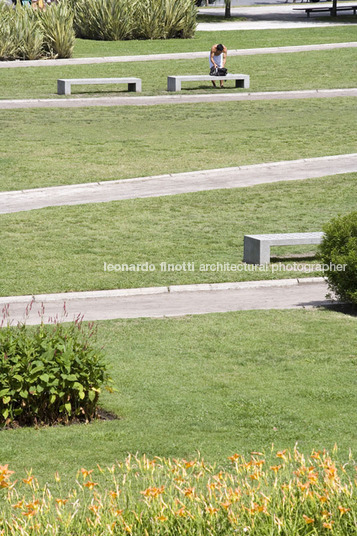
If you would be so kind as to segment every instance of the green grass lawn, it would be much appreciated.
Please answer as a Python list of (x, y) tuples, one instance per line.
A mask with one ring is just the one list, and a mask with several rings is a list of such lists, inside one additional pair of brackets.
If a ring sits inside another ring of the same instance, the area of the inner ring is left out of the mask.
[(121, 416), (121, 420), (65, 427), (0, 431), (0, 464), (9, 463), (12, 470), (32, 469), (42, 482), (51, 480), (56, 469), (73, 485), (74, 476), (81, 467), (94, 468), (96, 463), (105, 467), (129, 453), (190, 458), (199, 452), (209, 461), (223, 461), (235, 452), (248, 453), (254, 450), (269, 450), (273, 442), (276, 450), (294, 446), (297, 441), (301, 451), (308, 453), (313, 449), (332, 448), (335, 442), (340, 446), (340, 457), (346, 461), (350, 446), (355, 454), (357, 443), (355, 420), (356, 394), (356, 318), (323, 310), (306, 311), (269, 311), (231, 313), (158, 320), (145, 319), (99, 322), (99, 342), (104, 345), (118, 393), (103, 395), (102, 405)]
[(216, 31), (209, 32), (196, 32), (195, 37), (191, 39), (149, 40), (117, 41), (111, 42), (76, 39), (74, 51), (74, 57), (90, 57), (169, 53), (182, 52), (188, 52), (210, 50), (212, 44), (216, 43), (219, 35), (219, 41), (224, 43), (228, 49), (238, 49), (280, 46), (286, 46), (356, 41), (356, 32), (354, 27), (333, 27), (292, 29), (221, 31), (218, 35)]
[[(57, 78), (80, 78), (123, 77), (134, 76), (142, 79), (143, 95), (167, 94), (167, 75), (184, 74), (209, 74), (208, 53), (206, 59), (194, 59), (124, 63), (114, 63), (91, 65), (70, 65), (42, 67), (10, 68), (1, 70), (0, 99), (27, 98), (67, 98), (57, 95)], [(246, 73), (250, 75), (251, 83), (249, 91), (294, 90), (326, 88), (347, 88), (356, 86), (355, 58), (356, 53), (354, 48), (279, 54), (228, 57), (227, 64), (228, 70), (233, 73)], [(116, 85), (87, 86), (73, 86), (72, 95), (88, 96), (105, 95), (128, 95), (126, 84)], [(191, 83), (184, 85), (184, 92), (197, 93), (216, 91), (208, 81), (201, 84)], [(234, 82), (226, 82), (226, 91), (234, 90)], [(135, 93), (128, 93), (134, 98)]]
[(123, 107), (66, 109), (1, 110), (0, 130), (6, 133), (6, 143), (3, 143), (0, 158), (0, 190), (7, 190), (92, 182), (197, 170), (348, 153), (356, 150), (354, 98), (297, 100), (258, 102), (240, 102), (142, 107)]
[[(69, 291), (156, 286), (180, 284), (269, 279), (302, 276), (302, 272), (263, 272), (199, 271), (200, 264), (230, 263), (235, 264), (241, 263), (243, 256), (243, 234), (320, 231), (323, 224), (335, 216), (354, 210), (357, 193), (357, 173), (302, 181), (290, 182), (227, 190), (220, 190), (173, 196), (77, 206), (58, 207), (1, 216), (2, 233), (0, 294), (4, 296)], [(137, 264), (147, 262), (154, 264), (158, 268), (152, 272), (135, 271), (113, 272), (104, 271), (104, 264)], [(195, 262), (195, 271), (160, 271), (160, 262), (174, 263)], [(302, 246), (294, 248), (279, 248), (271, 250), (273, 254), (306, 253), (306, 249)], [(315, 246), (308, 246), (310, 252), (317, 251)]]

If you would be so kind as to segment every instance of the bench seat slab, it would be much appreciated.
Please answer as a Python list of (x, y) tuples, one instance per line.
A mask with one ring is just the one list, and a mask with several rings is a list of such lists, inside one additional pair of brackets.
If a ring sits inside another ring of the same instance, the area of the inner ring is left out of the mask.
[(195, 75), (187, 75), (167, 76), (167, 91), (181, 91), (182, 82), (191, 81), (200, 81), (235, 80), (235, 87), (249, 88), (250, 84), (250, 79), (249, 75), (243, 74), (228, 74), (225, 76)]
[(85, 79), (84, 78), (80, 79), (57, 79), (57, 93), (60, 95), (71, 95), (71, 85), (89, 85), (96, 84), (94, 85), (109, 84), (122, 84), (120, 83), (128, 84), (128, 91), (132, 91), (141, 92), (141, 78), (89, 78)]
[(277, 234), (255, 235), (244, 235), (244, 262), (251, 264), (268, 264), (270, 261), (270, 246), (289, 245), (294, 245), (299, 244), (303, 245), (310, 244), (320, 244), (322, 240), (324, 233), (320, 232), (313, 232), (309, 233), (293, 233)]

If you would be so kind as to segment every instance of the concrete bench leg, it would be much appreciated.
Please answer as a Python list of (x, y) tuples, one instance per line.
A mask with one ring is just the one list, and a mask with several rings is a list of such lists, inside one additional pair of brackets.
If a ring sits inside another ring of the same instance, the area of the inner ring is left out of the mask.
[(249, 88), (250, 84), (250, 82), (249, 78), (245, 79), (236, 79), (235, 82), (235, 87), (238, 88)]
[(70, 95), (71, 93), (71, 84), (68, 82), (64, 80), (57, 80), (57, 93), (60, 95)]
[(270, 245), (260, 240), (245, 236), (244, 239), (244, 257), (243, 261), (249, 264), (268, 264), (270, 261)]
[(178, 80), (174, 78), (168, 77), (167, 84), (167, 91), (181, 91), (181, 81)]
[(129, 83), (128, 86), (128, 91), (135, 92), (141, 92), (141, 81), (139, 82)]

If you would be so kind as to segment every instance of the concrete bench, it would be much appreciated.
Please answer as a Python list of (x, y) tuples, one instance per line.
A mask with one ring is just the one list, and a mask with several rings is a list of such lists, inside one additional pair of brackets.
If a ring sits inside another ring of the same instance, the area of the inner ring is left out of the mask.
[[(329, 11), (332, 16), (332, 13), (333, 9), (330, 5), (330, 7), (326, 7), (306, 8), (293, 8), (293, 10), (302, 10), (306, 12), (308, 18), (309, 16), (310, 18), (310, 13), (313, 12), (322, 12)], [(344, 11), (349, 11), (353, 10), (353, 14), (356, 15), (357, 5), (352, 5), (348, 6), (346, 5), (344, 6), (337, 6), (336, 10), (337, 12)]]
[(307, 233), (293, 233), (279, 234), (245, 235), (244, 238), (244, 262), (251, 264), (268, 264), (270, 261), (270, 247), (273, 246), (294, 245), (299, 244), (320, 244), (324, 235), (322, 232), (311, 232)]
[(122, 84), (120, 83), (128, 84), (128, 91), (141, 92), (141, 78), (92, 78), (86, 79), (57, 79), (57, 93), (60, 95), (71, 95), (71, 85), (86, 85), (115, 84)]
[(225, 76), (197, 75), (191, 75), (167, 76), (167, 91), (180, 91), (182, 82), (191, 81), (214, 81), (221, 80), (225, 81), (230, 80), (235, 80), (235, 88), (249, 88), (250, 84), (250, 79), (249, 75), (243, 74), (228, 74)]

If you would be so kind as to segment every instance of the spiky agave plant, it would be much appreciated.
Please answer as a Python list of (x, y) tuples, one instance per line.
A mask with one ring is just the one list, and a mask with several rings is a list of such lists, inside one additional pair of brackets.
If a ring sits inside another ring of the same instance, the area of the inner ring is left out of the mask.
[(18, 42), (14, 33), (13, 28), (13, 11), (9, 6), (2, 2), (0, 4), (0, 60), (12, 60), (17, 58), (18, 46)]
[(161, 0), (140, 0), (136, 2), (136, 20), (135, 37), (141, 39), (158, 39), (162, 38), (164, 33), (163, 12), (161, 2)]
[(15, 10), (17, 13), (14, 22), (14, 27), (15, 33), (18, 37), (18, 55), (21, 59), (28, 60), (33, 60), (43, 57), (44, 35), (34, 11), (26, 8), (24, 9), (19, 6)]
[(134, 26), (134, 14), (136, 3), (130, 0), (78, 0), (75, 4), (75, 10), (74, 25), (78, 36), (89, 39), (110, 40), (123, 40), (132, 38)]
[(65, 0), (61, 0), (57, 5), (52, 5), (44, 11), (37, 11), (36, 13), (41, 28), (44, 35), (44, 46), (46, 53), (52, 57), (63, 58), (68, 58), (72, 56), (75, 39), (75, 33), (73, 27), (73, 12), (72, 10)]
[(138, 0), (136, 3), (136, 28), (135, 37), (149, 39), (164, 39), (178, 37), (193, 37), (196, 26), (196, 17), (197, 9), (191, 0)]

